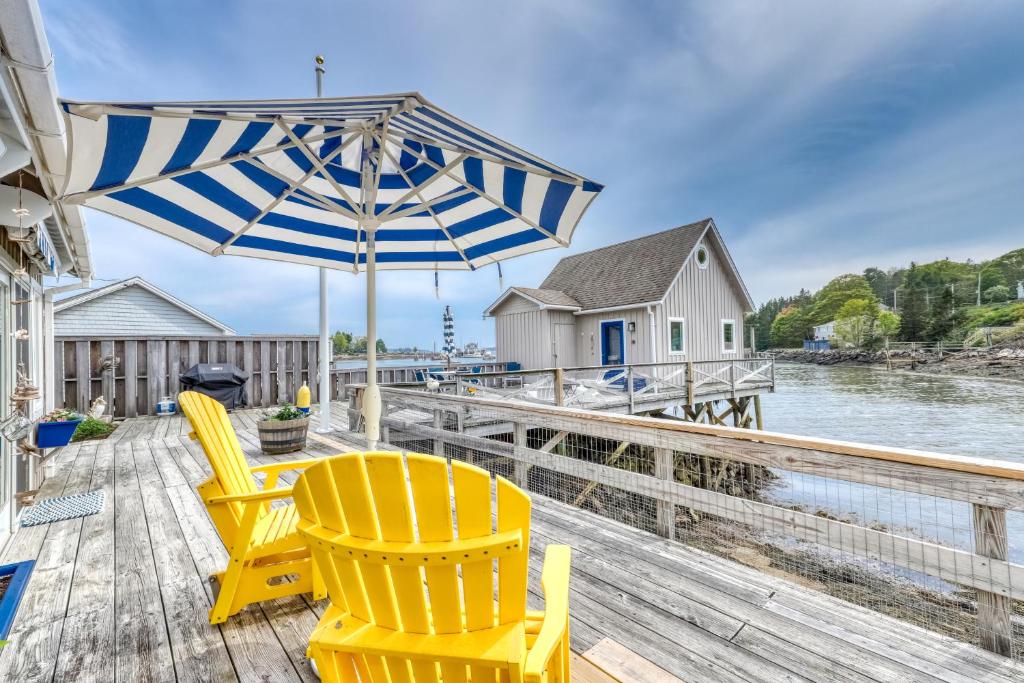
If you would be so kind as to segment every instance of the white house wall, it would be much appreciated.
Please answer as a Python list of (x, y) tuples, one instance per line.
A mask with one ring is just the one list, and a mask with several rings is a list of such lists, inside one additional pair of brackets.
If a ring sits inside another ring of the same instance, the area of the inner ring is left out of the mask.
[[(659, 362), (666, 362), (679, 359), (696, 361), (739, 358), (743, 356), (744, 337), (744, 306), (734, 284), (722, 262), (720, 254), (708, 243), (708, 266), (703, 269), (699, 267), (696, 258), (691, 258), (668, 291), (663, 304), (657, 310), (657, 348)], [(685, 319), (685, 356), (669, 355), (668, 317)], [(721, 323), (723, 319), (735, 320), (735, 353), (722, 353)]]
[[(576, 358), (579, 366), (601, 365), (600, 330), (600, 322), (606, 320), (624, 320), (625, 363), (649, 362), (650, 356), (650, 338), (649, 319), (645, 308), (636, 308), (609, 312), (577, 315), (577, 346)], [(630, 323), (634, 323), (634, 332), (629, 331)]]
[(521, 297), (512, 295), (495, 312), (496, 354), (497, 362), (519, 362), (525, 370), (550, 367), (551, 348), (548, 311)]
[(114, 335), (137, 336), (216, 336), (225, 334), (223, 330), (199, 318), (141, 287), (131, 286), (54, 313), (55, 336), (93, 336)]

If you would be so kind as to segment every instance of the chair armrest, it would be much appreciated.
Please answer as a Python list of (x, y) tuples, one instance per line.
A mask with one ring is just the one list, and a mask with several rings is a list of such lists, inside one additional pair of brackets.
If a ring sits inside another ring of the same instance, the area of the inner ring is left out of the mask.
[(304, 469), (320, 461), (320, 458), (311, 458), (307, 459), (281, 462), (267, 464), (249, 468), (252, 473), (266, 473), (279, 472), (291, 470), (299, 470)]
[(293, 489), (289, 486), (243, 494), (235, 494), (215, 496), (206, 500), (207, 504), (215, 504), (237, 502), (243, 503), (257, 502), (261, 503), (276, 500), (282, 500), (291, 498)]
[(524, 673), (527, 680), (540, 680), (553, 652), (560, 646), (562, 636), (568, 627), (568, 611), (571, 547), (563, 545), (550, 545), (546, 548), (541, 580), (545, 603), (544, 618), (533, 646), (527, 655)]

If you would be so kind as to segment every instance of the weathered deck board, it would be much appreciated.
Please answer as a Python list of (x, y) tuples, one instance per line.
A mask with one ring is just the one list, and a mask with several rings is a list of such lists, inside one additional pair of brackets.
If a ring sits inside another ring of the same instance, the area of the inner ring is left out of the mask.
[[(183, 418), (130, 419), (108, 441), (68, 447), (57, 458), (57, 474), (43, 483), (40, 498), (103, 488), (108, 502), (102, 514), (18, 531), (4, 551), (3, 562), (34, 558), (38, 564), (7, 646), (0, 653), (0, 680), (37, 681), (168, 680), (316, 681), (305, 657), (306, 638), (323, 608), (308, 597), (283, 599), (248, 608), (219, 628), (206, 622), (213, 595), (205, 577), (222, 568), (227, 555), (194, 488), (210, 472), (201, 449), (187, 437), (188, 428)], [(1024, 680), (1024, 668), (1009, 660), (850, 605), (758, 571), (551, 501), (535, 497), (530, 605), (541, 606), (538, 583), (543, 544), (567, 543), (573, 546), (572, 647), (582, 652), (608, 638), (684, 681), (995, 681)], [(260, 453), (252, 412), (232, 415), (243, 449), (254, 464), (296, 459), (303, 455), (270, 456)], [(304, 456), (315, 457), (361, 448), (357, 437), (339, 431), (326, 437), (312, 434)]]

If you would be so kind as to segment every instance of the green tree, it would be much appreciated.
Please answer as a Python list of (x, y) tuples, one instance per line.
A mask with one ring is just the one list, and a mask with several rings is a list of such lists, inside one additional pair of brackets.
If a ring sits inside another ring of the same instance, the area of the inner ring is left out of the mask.
[(928, 322), (925, 288), (922, 282), (918, 266), (912, 262), (909, 269), (904, 275), (904, 283), (899, 292), (900, 309), (898, 311), (901, 317), (900, 336), (905, 341), (921, 341), (926, 339)]
[(949, 336), (956, 325), (956, 307), (951, 287), (945, 287), (938, 301), (932, 306), (929, 322), (929, 337), (933, 340), (942, 340)]
[(1010, 289), (1004, 285), (996, 285), (983, 290), (983, 297), (985, 302), (992, 303), (1000, 303), (1008, 301), (1010, 297)]
[(1007, 286), (1007, 279), (1002, 269), (995, 262), (991, 262), (983, 267), (980, 274), (980, 286), (983, 293), (987, 294), (988, 290), (994, 287), (1003, 286)]
[(377, 339), (376, 344), (376, 349), (377, 353), (387, 353), (387, 347), (382, 339)]
[(835, 320), (838, 312), (845, 303), (852, 299), (864, 299), (870, 301), (876, 301), (875, 294), (868, 282), (862, 275), (850, 274), (844, 274), (833, 279), (820, 290), (814, 297), (814, 304), (811, 310), (811, 324), (818, 325)]
[(352, 334), (347, 332), (337, 331), (332, 336), (332, 346), (335, 354), (345, 354), (350, 353), (350, 349), (352, 342)]
[(778, 348), (793, 348), (802, 346), (803, 340), (809, 338), (811, 326), (807, 315), (803, 309), (795, 306), (790, 306), (783, 309), (775, 318), (771, 326), (771, 346)]
[(873, 346), (875, 338), (877, 318), (879, 314), (879, 308), (877, 302), (872, 299), (849, 299), (839, 310), (836, 316), (835, 333), (836, 337), (843, 346), (862, 347)]
[(877, 333), (881, 340), (884, 342), (896, 337), (900, 330), (901, 321), (899, 315), (892, 311), (883, 311), (879, 311), (877, 322)]

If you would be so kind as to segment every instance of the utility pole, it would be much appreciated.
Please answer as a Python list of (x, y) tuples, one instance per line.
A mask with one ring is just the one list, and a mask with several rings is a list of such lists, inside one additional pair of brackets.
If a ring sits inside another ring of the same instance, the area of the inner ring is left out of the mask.
[(982, 280), (981, 275), (981, 271), (979, 268), (977, 287), (977, 306), (981, 306), (981, 282)]

